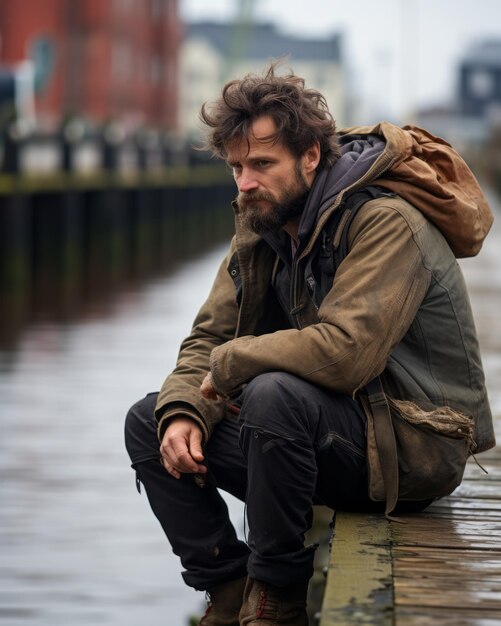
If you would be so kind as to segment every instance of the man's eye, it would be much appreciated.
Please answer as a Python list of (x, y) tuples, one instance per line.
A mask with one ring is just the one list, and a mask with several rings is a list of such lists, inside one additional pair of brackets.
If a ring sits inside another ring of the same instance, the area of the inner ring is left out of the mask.
[(266, 167), (268, 166), (270, 162), (265, 160), (262, 160), (257, 162), (257, 166), (261, 168)]

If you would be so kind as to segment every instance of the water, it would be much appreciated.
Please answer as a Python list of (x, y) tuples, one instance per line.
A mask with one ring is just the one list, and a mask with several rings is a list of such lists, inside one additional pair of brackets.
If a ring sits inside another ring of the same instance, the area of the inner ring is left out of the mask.
[[(0, 352), (0, 624), (11, 626), (130, 626), (158, 624), (185, 626), (189, 614), (202, 611), (203, 595), (187, 588), (180, 577), (180, 567), (148, 505), (144, 495), (138, 496), (123, 444), (123, 418), (130, 404), (150, 390), (157, 389), (174, 365), (180, 341), (188, 332), (195, 312), (207, 294), (224, 249), (220, 247), (182, 266), (177, 272), (140, 290), (123, 293), (107, 310), (93, 310), (93, 316), (68, 324), (35, 324), (25, 330), (16, 351)], [(470, 289), (494, 413), (501, 416), (501, 391), (497, 382), (501, 375), (501, 258), (501, 228), (496, 224), (479, 258), (461, 261)], [(230, 508), (241, 535), (242, 506), (229, 498)]]
[[(174, 365), (180, 341), (189, 332), (192, 317), (207, 294), (224, 249), (219, 248), (184, 266), (179, 272), (140, 291), (123, 294), (108, 315), (65, 325), (42, 324), (27, 329), (16, 353), (1, 353), (0, 394), (0, 476), (0, 624), (45, 626), (72, 625), (134, 626), (155, 623), (184, 626), (188, 615), (201, 611), (204, 595), (186, 588), (180, 576), (180, 566), (150, 510), (145, 495), (139, 496), (135, 490), (133, 473), (123, 446), (123, 418), (129, 406), (148, 391), (157, 388)], [(241, 520), (240, 505), (229, 500), (238, 528)]]

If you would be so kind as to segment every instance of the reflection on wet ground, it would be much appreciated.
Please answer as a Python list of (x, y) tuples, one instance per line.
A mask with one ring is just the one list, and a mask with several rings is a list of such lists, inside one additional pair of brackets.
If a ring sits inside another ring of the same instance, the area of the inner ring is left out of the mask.
[[(16, 351), (0, 352), (0, 473), (0, 622), (12, 626), (30, 625), (43, 626), (70, 625), (134, 626), (153, 623), (183, 626), (189, 614), (200, 609), (204, 597), (185, 587), (179, 573), (180, 567), (148, 507), (145, 496), (138, 496), (122, 443), (123, 418), (128, 407), (145, 392), (159, 387), (165, 374), (173, 368), (180, 341), (188, 331), (194, 314), (208, 291), (224, 248), (219, 248), (183, 265), (177, 272), (138, 291), (124, 292), (103, 318), (96, 310), (92, 318), (73, 323), (33, 325), (25, 331)], [(461, 261), (470, 287), (494, 413), (501, 416), (501, 393), (497, 384), (501, 373), (501, 337), (498, 313), (501, 308), (501, 229), (496, 225), (479, 258)], [(231, 509), (239, 526), (241, 518), (241, 506), (230, 500)]]
[[(116, 304), (114, 314), (73, 324), (33, 326), (27, 330), (16, 353), (1, 353), (0, 394), (0, 472), (2, 476), (0, 487), (0, 622), (12, 626), (31, 624), (39, 626), (90, 624), (121, 626), (160, 623), (184, 626), (188, 613), (199, 610), (203, 597), (184, 586), (180, 573), (180, 567), (149, 509), (145, 496), (136, 493), (132, 471), (122, 443), (123, 418), (129, 406), (148, 391), (158, 387), (175, 362), (179, 343), (189, 330), (193, 313), (205, 298), (224, 248), (219, 248), (186, 265), (171, 277), (155, 282), (142, 291), (125, 293)], [(238, 520), (240, 507), (234, 506)]]

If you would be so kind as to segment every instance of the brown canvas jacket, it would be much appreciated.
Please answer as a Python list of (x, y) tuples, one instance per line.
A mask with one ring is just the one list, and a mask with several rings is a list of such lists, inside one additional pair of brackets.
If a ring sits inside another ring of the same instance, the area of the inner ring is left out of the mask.
[[(413, 401), (424, 407), (450, 406), (475, 418), (477, 452), (494, 446), (492, 423), (474, 324), (464, 284), (455, 256), (477, 253), (493, 218), (471, 172), (447, 144), (416, 128), (400, 129), (384, 122), (376, 127), (351, 129), (348, 133), (384, 135), (387, 146), (368, 172), (352, 186), (339, 193), (329, 210), (322, 214), (303, 253), (293, 266), (291, 306), (297, 326), (268, 332), (262, 320), (269, 304), (269, 289), (276, 255), (262, 239), (244, 229), (236, 212), (236, 233), (207, 300), (195, 320), (191, 335), (182, 343), (177, 366), (161, 388), (156, 412), (160, 438), (171, 415), (183, 413), (197, 420), (207, 441), (215, 424), (226, 416), (225, 400), (216, 403), (202, 399), (198, 388), (210, 368), (217, 391), (225, 398), (237, 392), (242, 385), (261, 373), (276, 370), (288, 371), (322, 387), (353, 395), (376, 375), (381, 375), (386, 392), (395, 398)], [(312, 304), (303, 277), (302, 266), (332, 212), (336, 210), (346, 192), (375, 181), (397, 192), (401, 197), (381, 198), (365, 203), (354, 220), (348, 233), (348, 254), (339, 267), (331, 289), (317, 311)], [(459, 170), (462, 177), (458, 203), (450, 198), (460, 183), (451, 179)], [(242, 287), (240, 306), (236, 299), (234, 274), (238, 272)], [(440, 151), (439, 169), (429, 166), (433, 151)], [(411, 186), (409, 173), (413, 168), (419, 175)], [(415, 206), (405, 198), (410, 195)]]

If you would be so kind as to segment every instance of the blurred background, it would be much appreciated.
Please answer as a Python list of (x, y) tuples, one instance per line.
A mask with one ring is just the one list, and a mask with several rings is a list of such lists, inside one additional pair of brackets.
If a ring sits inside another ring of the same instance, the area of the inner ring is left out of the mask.
[[(129, 625), (161, 623), (183, 626), (203, 605), (203, 596), (184, 587), (179, 565), (150, 512), (145, 495), (138, 495), (122, 442), (123, 418), (129, 406), (146, 392), (157, 389), (175, 362), (179, 345), (206, 294), (231, 233), (233, 184), (226, 168), (195, 148), (201, 135), (198, 114), (202, 102), (216, 97), (225, 81), (251, 71), (261, 72), (270, 60), (286, 56), (284, 71), (289, 68), (325, 95), (339, 127), (383, 120), (420, 125), (453, 143), (480, 178), (497, 215), (501, 190), (501, 6), (498, 0), (390, 0), (345, 2), (252, 0), (0, 0), (0, 625)], [(472, 297), (494, 413), (500, 415), (501, 336), (498, 318), (501, 295), (500, 237), (497, 222), (479, 258), (462, 261)], [(238, 531), (242, 534), (242, 507), (228, 498)]]

